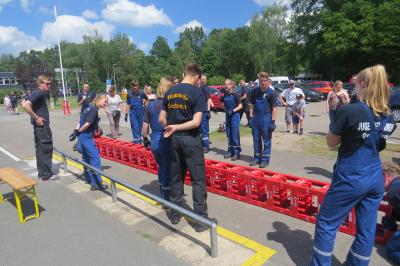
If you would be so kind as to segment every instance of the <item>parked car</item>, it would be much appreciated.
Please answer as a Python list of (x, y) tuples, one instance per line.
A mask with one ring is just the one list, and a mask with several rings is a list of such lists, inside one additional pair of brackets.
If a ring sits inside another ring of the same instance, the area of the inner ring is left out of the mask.
[[(221, 91), (218, 88), (220, 88), (221, 89), (225, 87), (223, 86), (209, 86), (210, 90), (210, 97), (216, 109), (217, 108), (219, 110), (223, 110), (223, 106), (221, 100), (220, 101)], [(217, 88), (215, 87), (219, 87)]]
[(400, 123), (400, 87), (391, 87), (390, 90), (391, 94), (390, 95), (389, 102), (389, 106), (392, 112), (392, 114), (396, 123)]
[[(312, 90), (308, 84), (302, 83), (297, 83), (296, 86), (297, 87), (301, 89), (305, 95), (305, 101), (308, 102), (318, 102), (323, 100), (326, 99), (325, 95), (322, 93)], [(278, 94), (279, 94), (285, 89), (289, 88), (288, 84), (278, 84), (275, 86), (274, 87)], [(277, 91), (279, 90), (280, 92)]]
[(312, 90), (317, 91), (323, 93), (327, 95), (332, 89), (332, 83), (327, 81), (312, 81), (314, 82), (307, 83), (310, 87)]
[(343, 87), (347, 92), (350, 98), (354, 96), (356, 93), (355, 89), (355, 85), (352, 83), (343, 83)]

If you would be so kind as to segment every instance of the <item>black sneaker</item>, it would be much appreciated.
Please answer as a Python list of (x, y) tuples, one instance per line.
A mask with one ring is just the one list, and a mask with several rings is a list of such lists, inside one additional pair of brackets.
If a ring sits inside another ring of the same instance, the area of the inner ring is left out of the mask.
[(290, 133), (290, 130), (285, 131), (288, 133)]
[(259, 165), (259, 162), (256, 160), (254, 160), (248, 164), (251, 166), (254, 166)]
[(298, 134), (298, 131), (293, 131), (293, 134)]
[(266, 168), (269, 164), (269, 162), (264, 161), (260, 163), (259, 168)]
[[(202, 232), (203, 232), (209, 229), (210, 227), (207, 225), (205, 225), (201, 223), (197, 222), (194, 226), (195, 231), (199, 233)], [(205, 219), (207, 219), (217, 224), (218, 224), (218, 223), (217, 219), (213, 218), (206, 217), (208, 218)]]
[(235, 154), (231, 157), (231, 161), (235, 161), (239, 159), (240, 159), (240, 155), (239, 154)]
[(230, 152), (226, 152), (228, 153), (225, 153), (224, 158), (228, 158), (232, 157), (231, 153)]
[(102, 184), (101, 186), (93, 185), (92, 184), (90, 190), (93, 191), (98, 190), (102, 191), (107, 189), (108, 187), (108, 185), (106, 184)]
[(301, 128), (299, 132), (299, 135), (302, 135), (303, 133), (303, 129)]
[(176, 225), (180, 222), (181, 216), (180, 214), (174, 213), (170, 213), (168, 210), (167, 212), (167, 216), (172, 224), (175, 225)]

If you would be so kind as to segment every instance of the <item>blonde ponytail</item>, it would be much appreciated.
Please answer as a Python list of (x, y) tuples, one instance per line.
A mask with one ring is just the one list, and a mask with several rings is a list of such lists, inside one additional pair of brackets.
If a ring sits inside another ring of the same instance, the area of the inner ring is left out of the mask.
[(385, 115), (389, 113), (388, 101), (389, 97), (389, 90), (386, 71), (383, 65), (376, 65), (375, 66), (367, 68), (361, 71), (357, 76), (357, 82), (364, 81), (366, 87), (362, 91), (360, 96), (360, 100), (361, 100), (371, 107), (375, 115), (381, 114)]

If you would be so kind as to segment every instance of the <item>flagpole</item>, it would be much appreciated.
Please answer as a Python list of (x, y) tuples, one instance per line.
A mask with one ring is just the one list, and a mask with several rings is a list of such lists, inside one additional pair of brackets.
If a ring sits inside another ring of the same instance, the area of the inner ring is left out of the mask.
[(59, 54), (60, 66), (62, 82), (63, 91), (64, 109), (64, 113), (65, 115), (70, 114), (70, 108), (68, 100), (66, 97), (66, 90), (65, 86), (63, 69), (62, 60), (61, 50), (60, 41), (59, 31), (58, 26), (58, 18), (57, 13), (56, 6), (54, 6), (54, 11), (56, 28), (57, 34), (58, 48)]

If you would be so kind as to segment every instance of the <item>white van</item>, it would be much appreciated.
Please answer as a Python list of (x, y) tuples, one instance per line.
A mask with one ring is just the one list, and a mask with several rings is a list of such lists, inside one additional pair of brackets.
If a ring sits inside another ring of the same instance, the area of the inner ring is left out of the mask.
[(288, 76), (278, 76), (274, 77), (270, 77), (270, 78), (272, 81), (272, 85), (281, 84), (287, 84), (289, 83), (289, 79)]

